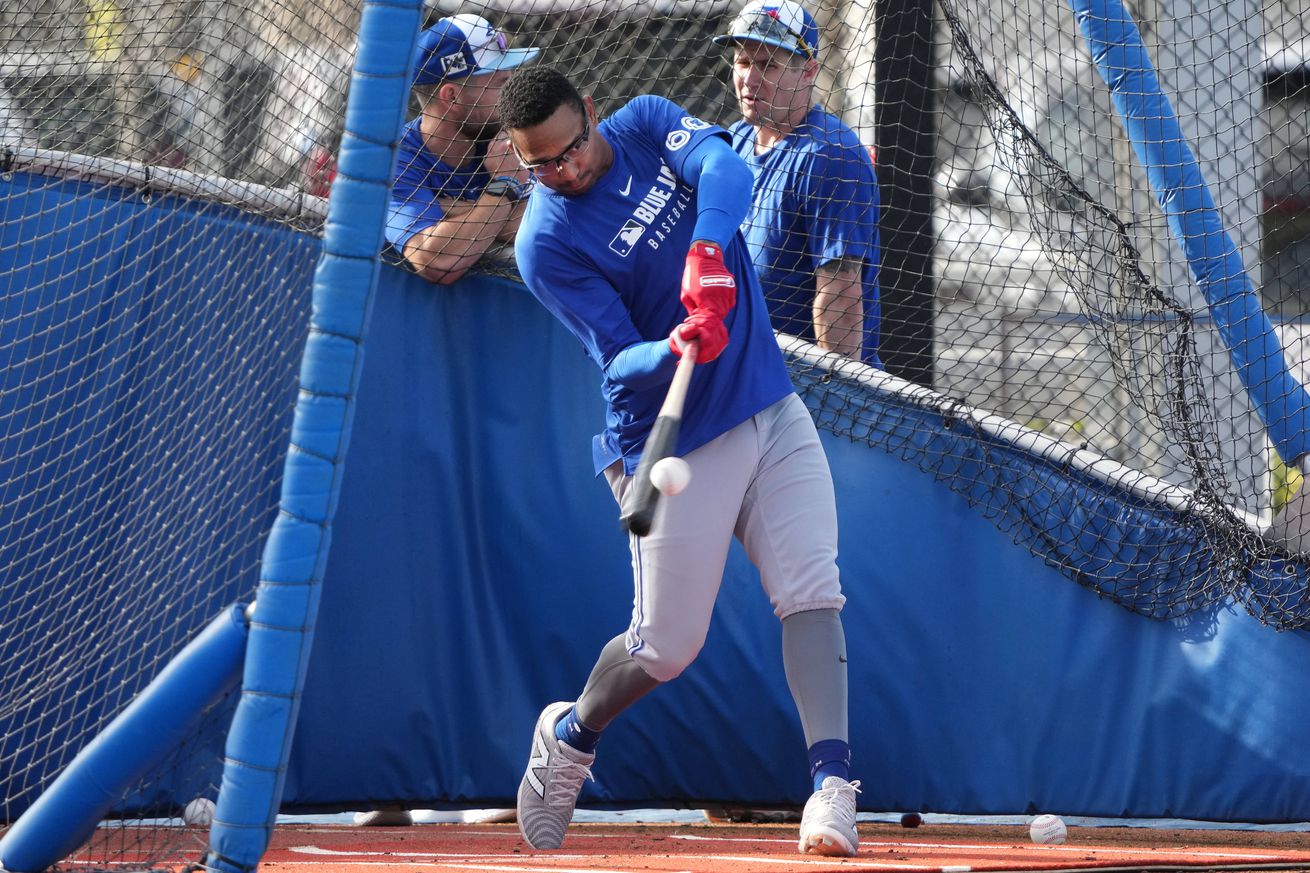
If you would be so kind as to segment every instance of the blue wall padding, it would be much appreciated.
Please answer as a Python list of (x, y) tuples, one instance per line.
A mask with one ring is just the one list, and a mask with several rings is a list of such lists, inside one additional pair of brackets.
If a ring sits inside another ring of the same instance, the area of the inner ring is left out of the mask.
[(1120, 0), (1068, 0), (1099, 72), (1110, 88), (1112, 99), (1174, 236), (1183, 249), (1195, 279), (1205, 295), (1219, 331), (1236, 370), (1281, 457), (1290, 464), (1310, 451), (1310, 396), (1288, 370), (1279, 341), (1243, 267), (1240, 253), (1224, 228), (1198, 164), (1186, 142), (1174, 110), (1162, 90), (1137, 28)]
[(1305, 558), (1274, 549), (1252, 534), (1241, 540), (1216, 535), (1213, 523), (1200, 513), (1175, 511), (1068, 466), (1059, 455), (1043, 460), (933, 404), (916, 404), (853, 380), (831, 380), (820, 367), (792, 367), (793, 381), (807, 398), (820, 428), (880, 446), (933, 475), (939, 482), (958, 493), (1013, 540), (1067, 576), (1143, 616), (1170, 620), (1232, 599), (1270, 623), (1285, 627), (1305, 613), (1310, 567)]
[[(260, 543), (250, 535), (272, 523), (274, 485), (259, 475), (227, 476), (222, 471), (275, 470), (283, 456), (303, 323), (309, 311), (307, 289), (319, 247), (317, 239), (229, 207), (83, 181), (14, 172), (0, 177), (5, 213), (0, 225), (0, 273), (10, 282), (0, 329), (6, 364), (0, 368), (0, 419), (8, 428), (0, 458), (0, 530), (19, 533), (0, 538), (8, 609), (27, 611), (47, 602), (54, 579), (74, 584), (78, 603), (117, 603), (131, 618), (115, 639), (93, 646), (99, 659), (81, 678), (66, 677), (61, 705), (35, 716), (31, 699), (0, 703), (0, 766), (17, 775), (0, 798), (0, 821), (15, 821), (81, 748), (226, 604), (249, 595)], [(38, 663), (84, 657), (47, 651), (62, 601), (34, 620), (8, 623), (0, 634), (0, 670), (17, 675), (39, 649)], [(241, 432), (243, 437), (187, 441), (179, 410), (216, 409), (215, 384), (231, 402), (245, 402), (237, 421), (212, 422), (215, 435)], [(116, 811), (191, 799), (195, 783), (166, 784), (149, 796), (127, 798)], [(230, 262), (215, 263), (214, 251), (263, 251), (257, 289)], [(177, 498), (183, 489), (188, 510), (161, 529), (161, 499)], [(167, 540), (167, 557), (148, 558), (122, 544), (145, 536), (154, 550)], [(125, 534), (86, 536), (97, 514)], [(252, 335), (229, 343), (226, 330), (245, 324)], [(151, 591), (170, 591), (167, 602), (144, 605)], [(84, 631), (93, 635), (110, 619), (101, 613)], [(217, 764), (197, 784), (217, 779)], [(263, 321), (249, 329), (253, 312)], [(196, 263), (209, 265), (197, 278)], [(171, 455), (178, 465), (158, 463)]]
[[(250, 639), (247, 661), (303, 664), (307, 616), (323, 603), (283, 800), (287, 810), (353, 809), (393, 799), (414, 805), (509, 805), (524, 764), (532, 722), (544, 703), (576, 695), (602, 643), (626, 625), (632, 595), (627, 551), (612, 497), (590, 471), (590, 439), (603, 417), (598, 374), (575, 340), (512, 281), (477, 276), (446, 289), (384, 267), (359, 395), (344, 478), (322, 472), (341, 449), (348, 398), (333, 392), (301, 394), (289, 467), (308, 471), (287, 485), (287, 504), (323, 509), (340, 497), (332, 554), (322, 567), (328, 529), (285, 514), (276, 521), (263, 561), (264, 589), (300, 588), (293, 601), (261, 595), (261, 630)], [(853, 738), (863, 808), (982, 813), (1042, 809), (1070, 813), (1267, 821), (1310, 821), (1310, 648), (1303, 633), (1275, 634), (1233, 607), (1217, 603), (1186, 620), (1150, 621), (1113, 606), (1014, 546), (987, 516), (1054, 530), (1053, 561), (1072, 560), (1062, 543), (1081, 538), (1087, 552), (1136, 536), (1151, 553), (1151, 585), (1169, 586), (1183, 558), (1210, 573), (1204, 552), (1176, 553), (1151, 543), (1200, 538), (1191, 521), (1115, 494), (1095, 539), (1077, 515), (1097, 483), (1062, 474), (1004, 446), (984, 444), (921, 410), (896, 410), (886, 406), (864, 424), (869, 439), (941, 457), (937, 478), (884, 451), (824, 435), (837, 482), (851, 659)], [(705, 652), (684, 676), (641, 702), (606, 734), (584, 804), (633, 805), (706, 802), (799, 803), (808, 789), (800, 729), (782, 675), (777, 625), (742, 554), (735, 550)], [(267, 833), (268, 805), (248, 800), (282, 795), (278, 764), (298, 671), (253, 671), (243, 721), (229, 737), (228, 755), (249, 765), (226, 771), (219, 809), (224, 837), (257, 859)], [(348, 281), (336, 298), (347, 305), (316, 311), (315, 328), (326, 337), (363, 329), (368, 294)], [(1030, 488), (1031, 499), (1007, 505), (980, 493), (981, 512), (943, 485), (983, 472), (1008, 488)], [(84, 247), (55, 245), (31, 257), (52, 275), (85, 276), (96, 264), (60, 266)], [(112, 191), (90, 201), (107, 228), (142, 219)], [(313, 240), (253, 221), (214, 224), (213, 235), (279, 234), (308, 247)], [(813, 393), (811, 410), (824, 425), (872, 397), (842, 397), (829, 409)], [(333, 258), (318, 271), (369, 281), (376, 267)], [(52, 203), (88, 197), (71, 182), (39, 196)], [(156, 255), (166, 262), (191, 235), (172, 235)], [(338, 364), (329, 379), (306, 378), (326, 392), (347, 370)], [(58, 295), (33, 270), (32, 293)], [(310, 357), (340, 359), (327, 340)], [(0, 226), (4, 236), (20, 225), (16, 214)], [(140, 298), (118, 289), (124, 307)]]
[(237, 685), (245, 652), (246, 628), (240, 604), (226, 609), (161, 672), (103, 732), (85, 748), (0, 839), (0, 869), (14, 873), (39, 873), (69, 855), (86, 841), (106, 814), (119, 803), (134, 782), (159, 764), (198, 728), (203, 712)]
[(313, 284), (313, 311), (300, 372), (300, 394), (295, 408), (292, 443), (285, 462), (279, 516), (266, 542), (240, 699), (232, 723), (206, 867), (230, 873), (255, 870), (269, 842), (282, 797), (287, 763), (313, 641), (344, 460), (350, 442), (356, 390), (364, 358), (364, 341), (370, 319), (396, 147), (406, 112), (411, 60), (422, 19), (422, 0), (364, 3), (346, 113), (346, 128), (338, 155), (340, 169), (329, 200), (322, 255)]
[[(311, 667), (284, 797), (287, 810), (355, 809), (394, 800), (416, 806), (512, 806), (536, 715), (545, 704), (577, 694), (602, 644), (627, 625), (632, 598), (628, 553), (610, 492), (590, 471), (590, 438), (603, 421), (598, 373), (577, 342), (512, 281), (479, 277), (443, 288), (388, 267), (381, 277)], [(1163, 816), (1238, 821), (1310, 820), (1310, 641), (1302, 632), (1274, 633), (1237, 609), (1217, 603), (1185, 620), (1150, 621), (1103, 600), (1017, 547), (992, 521), (910, 462), (824, 433), (837, 486), (851, 671), (852, 741), (864, 810), (909, 809), (982, 814), (1041, 810), (1109, 816)], [(803, 802), (809, 787), (801, 730), (783, 677), (778, 626), (741, 551), (734, 548), (706, 649), (684, 676), (638, 703), (606, 732), (582, 803), (632, 806), (723, 801), (769, 804)], [(1174, 515), (1121, 497), (1125, 537), (1136, 524), (1180, 540), (1188, 530)], [(967, 443), (927, 417), (916, 423), (968, 472), (975, 467)], [(1012, 511), (1058, 516), (1078, 502), (1061, 493), (1068, 506)], [(1029, 476), (1051, 478), (1039, 462), (1027, 459)], [(1022, 455), (1006, 475), (1022, 485)]]

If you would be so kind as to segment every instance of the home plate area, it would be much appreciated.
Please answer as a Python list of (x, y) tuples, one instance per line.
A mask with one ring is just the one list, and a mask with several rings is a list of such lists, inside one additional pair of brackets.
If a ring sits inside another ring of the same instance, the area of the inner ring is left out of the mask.
[(857, 857), (839, 859), (797, 855), (795, 825), (573, 824), (560, 851), (540, 852), (529, 849), (513, 824), (472, 825), (446, 824), (388, 828), (310, 825), (279, 826), (260, 870), (281, 873), (329, 873), (445, 870), (553, 873), (622, 873), (641, 871), (700, 873), (816, 873), (820, 871), (938, 871), (944, 873), (1015, 870), (1110, 871), (1310, 869), (1310, 834), (1257, 831), (1203, 831), (1142, 828), (1070, 828), (1068, 844), (1039, 846), (1030, 842), (1025, 828), (1010, 826), (944, 825), (918, 828), (913, 836), (897, 825), (861, 823), (861, 847)]

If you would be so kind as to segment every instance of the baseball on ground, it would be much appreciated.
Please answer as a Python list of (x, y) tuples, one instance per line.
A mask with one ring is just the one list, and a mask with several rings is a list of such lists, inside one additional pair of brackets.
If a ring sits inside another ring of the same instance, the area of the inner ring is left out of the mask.
[(1064, 844), (1067, 839), (1067, 829), (1065, 824), (1059, 816), (1052, 814), (1043, 814), (1034, 818), (1030, 824), (1030, 836), (1033, 842), (1040, 844)]
[(212, 824), (215, 812), (215, 804), (213, 800), (203, 797), (197, 797), (187, 803), (183, 811), (183, 820), (186, 825), (207, 826)]

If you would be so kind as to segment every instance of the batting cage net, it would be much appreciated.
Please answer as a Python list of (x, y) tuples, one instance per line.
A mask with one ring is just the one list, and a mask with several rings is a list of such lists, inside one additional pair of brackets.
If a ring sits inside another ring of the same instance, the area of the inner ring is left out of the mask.
[[(539, 48), (534, 61), (565, 71), (606, 117), (637, 94), (660, 94), (725, 129), (811, 87), (805, 123), (832, 147), (793, 176), (795, 188), (758, 191), (796, 224), (787, 236), (800, 278), (762, 277), (795, 381), (822, 428), (902, 456), (965, 496), (1021, 544), (1082, 584), (1149, 618), (1174, 618), (1229, 597), (1275, 628), (1307, 627), (1305, 560), (1270, 535), (1299, 484), (1303, 316), (1310, 291), (1310, 142), (1304, 11), (1292, 0), (1136, 0), (1129, 10), (1141, 53), (1104, 51), (1095, 26), (1125, 11), (1116, 4), (1023, 0), (807, 0), (805, 16), (780, 1), (742, 13), (742, 3), (614, 0), (436, 1), (425, 9), (425, 27), (459, 15), (468, 41), (484, 17), (489, 29), (472, 49)], [(335, 174), (360, 6), (295, 0), (34, 0), (0, 9), (0, 349), (0, 664), (0, 823), (16, 821), (60, 770), (210, 621), (253, 589), (261, 542), (275, 513), (319, 236)], [(198, 855), (203, 834), (183, 821), (185, 803), (215, 794), (231, 702), (222, 695), (181, 744), (124, 793), (76, 864), (156, 864)], [(383, 258), (406, 269), (429, 270), (409, 245), (427, 221), (468, 208), (491, 176), (528, 181), (486, 130), (486, 167), (473, 166), (465, 189), (438, 197), (397, 189)], [(736, 52), (763, 44), (784, 50), (770, 73), (787, 87), (742, 86)], [(481, 269), (513, 275), (509, 230), (480, 231)], [(436, 95), (431, 82), (411, 95), (411, 119)], [(828, 309), (819, 283), (851, 278)], [(773, 244), (749, 217), (748, 237)]]
[[(304, 167), (322, 153), (296, 140), (306, 129), (279, 127), (290, 101), (328, 118), (341, 114), (354, 25), (349, 8), (340, 22), (298, 23), (295, 11), (260, 4), (41, 0), (0, 9), (0, 348), (5, 362), (0, 380), (0, 770), (0, 826), (13, 823), (204, 627), (254, 590), (261, 545), (275, 514), (310, 301), (309, 289), (325, 205)], [(197, 859), (208, 832), (204, 802), (183, 819), (189, 801), (215, 798), (235, 695), (219, 693), (202, 715), (175, 708), (109, 756), (143, 756), (108, 815), (114, 820), (68, 861), (75, 866)], [(153, 740), (185, 725), (180, 742), (146, 755)], [(75, 792), (79, 803), (96, 805), (92, 790)]]

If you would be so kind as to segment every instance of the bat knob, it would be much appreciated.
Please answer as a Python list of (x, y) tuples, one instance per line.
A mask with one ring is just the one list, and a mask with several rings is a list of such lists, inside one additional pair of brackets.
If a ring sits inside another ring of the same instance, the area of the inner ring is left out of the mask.
[(652, 527), (654, 512), (653, 506), (651, 508), (636, 511), (621, 518), (621, 524), (630, 533), (638, 537), (643, 537), (649, 534)]

